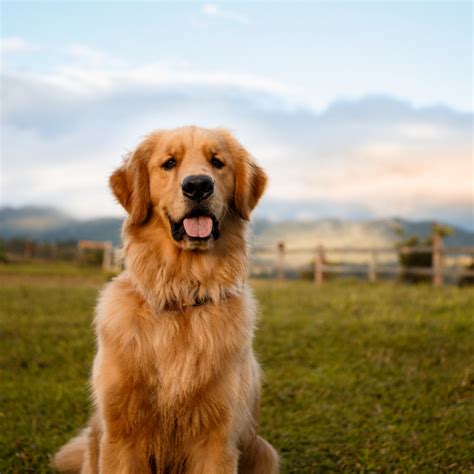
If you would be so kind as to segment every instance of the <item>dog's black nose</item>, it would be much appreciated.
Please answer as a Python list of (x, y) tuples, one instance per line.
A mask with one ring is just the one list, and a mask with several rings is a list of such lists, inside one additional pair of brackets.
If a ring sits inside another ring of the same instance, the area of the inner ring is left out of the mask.
[(196, 201), (204, 200), (213, 194), (214, 190), (214, 185), (213, 181), (209, 176), (203, 175), (192, 175), (185, 178), (182, 183), (182, 190), (184, 195), (189, 198)]

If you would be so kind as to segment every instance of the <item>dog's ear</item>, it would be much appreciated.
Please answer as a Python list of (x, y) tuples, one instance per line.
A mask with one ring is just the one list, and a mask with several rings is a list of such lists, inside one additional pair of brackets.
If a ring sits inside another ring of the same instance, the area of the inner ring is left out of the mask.
[(245, 220), (249, 220), (251, 211), (255, 208), (265, 189), (268, 179), (266, 174), (262, 168), (256, 164), (247, 152), (247, 158), (236, 168), (235, 199), (235, 208), (240, 217)]
[(147, 166), (148, 160), (153, 149), (151, 141), (147, 139), (140, 144), (135, 151), (126, 157), (122, 166), (115, 171), (110, 177), (109, 182), (110, 187), (113, 193), (119, 202), (129, 214), (130, 223), (136, 225), (142, 224), (146, 219), (148, 215), (151, 203), (150, 199), (149, 180), (149, 175)]
[(240, 217), (245, 220), (249, 220), (251, 211), (255, 208), (265, 189), (268, 179), (266, 174), (262, 168), (256, 164), (253, 158), (241, 144), (227, 131), (222, 131), (225, 137), (229, 149), (235, 160), (235, 179), (234, 206), (235, 210)]

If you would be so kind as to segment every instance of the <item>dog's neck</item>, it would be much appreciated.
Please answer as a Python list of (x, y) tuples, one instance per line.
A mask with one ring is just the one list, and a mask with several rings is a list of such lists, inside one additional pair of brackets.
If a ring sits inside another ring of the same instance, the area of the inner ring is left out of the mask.
[(247, 225), (244, 221), (232, 222), (232, 233), (227, 233), (224, 225), (221, 238), (215, 242), (212, 249), (204, 251), (193, 251), (180, 249), (173, 241), (168, 230), (164, 226), (157, 229), (156, 225), (137, 229), (124, 228), (124, 246), (126, 274), (137, 290), (155, 312), (167, 311), (210, 303), (215, 303), (241, 293), (247, 274), (248, 249), (246, 242)]

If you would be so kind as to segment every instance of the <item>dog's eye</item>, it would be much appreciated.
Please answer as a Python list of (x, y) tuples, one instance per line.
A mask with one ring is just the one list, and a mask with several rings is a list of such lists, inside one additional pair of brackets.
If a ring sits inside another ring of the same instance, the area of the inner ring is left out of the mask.
[(175, 158), (173, 157), (170, 158), (162, 164), (162, 168), (166, 170), (170, 170), (175, 167), (177, 163)]
[(222, 169), (224, 167), (224, 163), (214, 155), (213, 157), (212, 155), (211, 162), (212, 166), (218, 169)]

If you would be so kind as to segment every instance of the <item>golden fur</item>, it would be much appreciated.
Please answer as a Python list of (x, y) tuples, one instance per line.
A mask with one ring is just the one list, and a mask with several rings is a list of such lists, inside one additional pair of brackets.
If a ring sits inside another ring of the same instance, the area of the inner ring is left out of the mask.
[[(278, 472), (278, 456), (273, 448), (257, 435), (260, 385), (260, 371), (252, 350), (252, 343), (256, 314), (255, 304), (246, 282), (248, 252), (246, 240), (247, 222), (266, 186), (266, 175), (228, 131), (185, 127), (176, 130), (155, 132), (148, 136), (111, 177), (110, 184), (113, 192), (128, 213), (123, 229), (126, 270), (102, 290), (97, 307), (95, 321), (98, 349), (93, 368), (92, 381), (95, 410), (88, 427), (59, 451), (54, 458), (54, 465), (59, 471), (89, 473), (170, 473), (214, 474), (239, 473), (272, 474)], [(189, 204), (183, 196), (180, 184), (185, 176), (204, 173), (213, 179), (216, 188), (208, 206), (219, 222), (220, 237), (196, 241), (187, 237), (177, 241), (171, 237), (171, 222), (178, 221), (189, 209)], [(164, 169), (164, 164), (171, 156), (178, 164), (171, 170)], [(219, 170), (211, 164), (216, 156), (224, 166)]]

